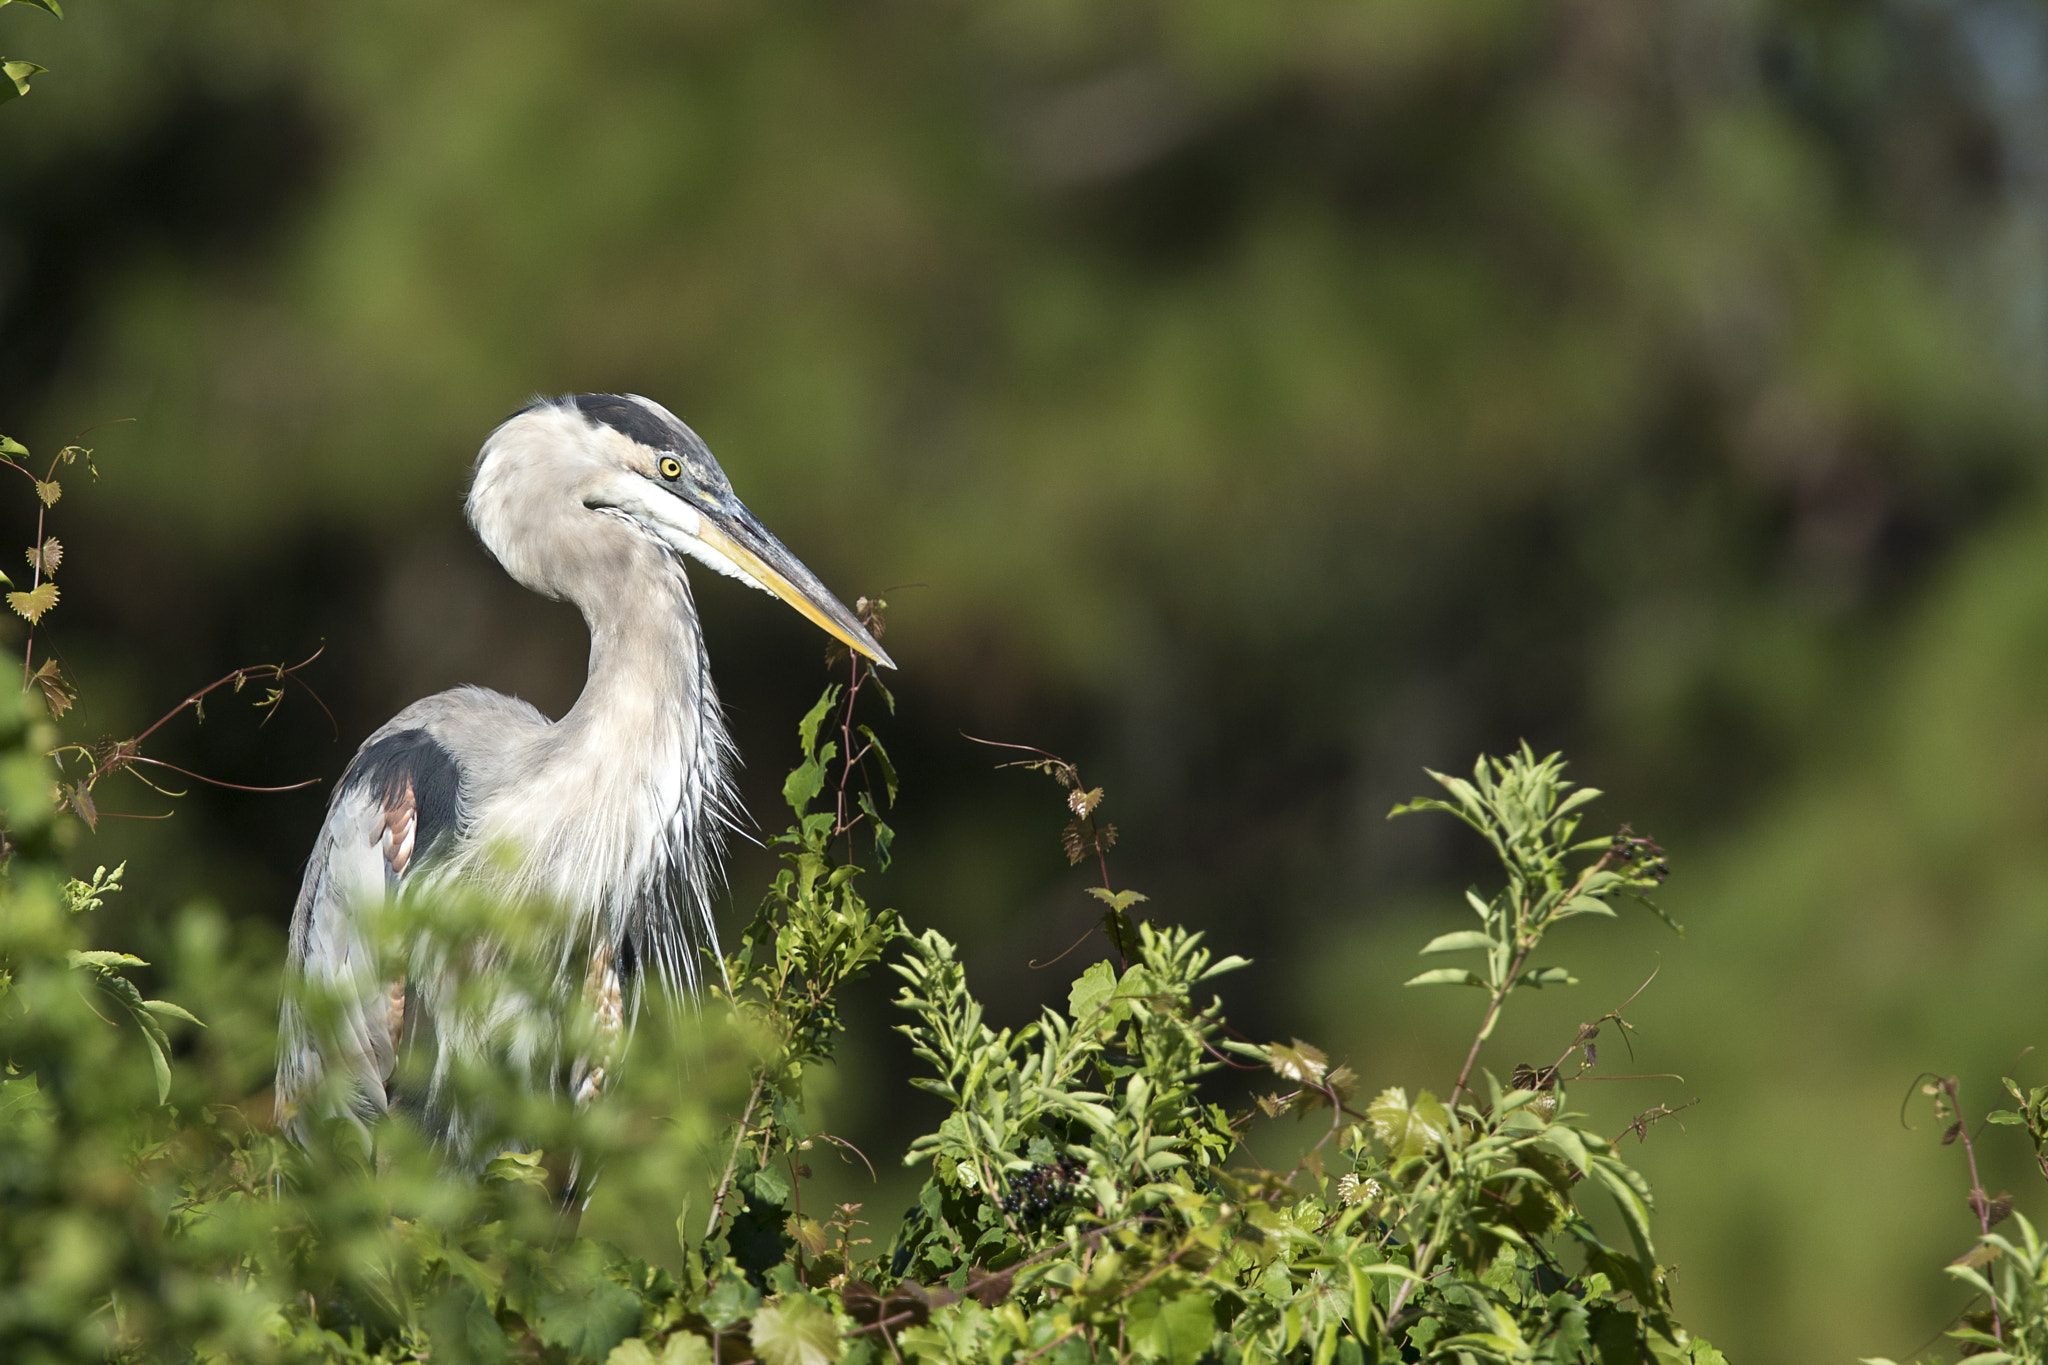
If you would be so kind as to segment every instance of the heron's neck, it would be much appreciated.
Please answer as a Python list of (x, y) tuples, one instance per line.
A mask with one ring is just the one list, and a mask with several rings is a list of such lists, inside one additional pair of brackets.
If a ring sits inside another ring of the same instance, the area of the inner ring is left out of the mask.
[[(706, 903), (717, 855), (714, 815), (725, 797), (727, 743), (687, 582), (680, 567), (652, 547), (636, 549), (628, 563), (610, 563), (601, 592), (571, 594), (591, 629), (591, 648), (587, 683), (573, 708), (541, 736), (521, 778), (500, 789), (483, 824), (485, 837), (504, 837), (525, 850), (517, 876), (519, 888), (544, 896), (615, 937), (667, 904), (673, 887), (687, 887), (692, 901)], [(707, 913), (693, 903), (690, 916)]]
[(557, 725), (558, 736), (576, 747), (598, 746), (603, 763), (635, 768), (660, 759), (668, 744), (692, 738), (706, 715), (715, 713), (694, 604), (680, 566), (663, 562), (647, 565), (629, 581), (579, 603), (590, 631), (591, 643), (586, 684), (576, 703)]
[(635, 571), (578, 603), (590, 628), (590, 669), (582, 693), (554, 729), (555, 761), (576, 769), (587, 790), (602, 790), (616, 802), (630, 802), (634, 810), (616, 809), (622, 827), (641, 830), (652, 809), (666, 814), (704, 800), (708, 761), (715, 761), (724, 744), (719, 711), (688, 581), (679, 565), (664, 555), (635, 556)]

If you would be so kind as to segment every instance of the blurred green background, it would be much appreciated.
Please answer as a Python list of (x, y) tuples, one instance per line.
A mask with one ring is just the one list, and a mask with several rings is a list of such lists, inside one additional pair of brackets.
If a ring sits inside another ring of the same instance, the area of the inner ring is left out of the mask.
[[(1744, 1361), (1907, 1355), (1963, 1302), (1938, 1269), (1974, 1235), (1960, 1155), (1897, 1106), (1922, 1067), (1957, 1073), (1980, 1112), (2007, 1071), (2040, 1084), (2048, 914), (2048, 16), (2038, 0), (1099, 2), (308, 4), (78, 0), (63, 23), (23, 5), (0, 12), (0, 50), (53, 68), (0, 116), (0, 427), (45, 454), (97, 421), (98, 485), (74, 477), (52, 524), (71, 552), (49, 638), (85, 685), (80, 732), (126, 733), (233, 665), (307, 655), (336, 727), (301, 695), (267, 729), (229, 705), (164, 737), (162, 756), (239, 783), (334, 777), (361, 736), (418, 694), (474, 680), (564, 709), (581, 683), (581, 622), (504, 580), (460, 521), (465, 472), (484, 433), (536, 391), (638, 390), (691, 421), (760, 516), (845, 597), (888, 590), (901, 712), (887, 729), (906, 781), (897, 865), (874, 895), (959, 938), (1001, 1022), (1060, 996), (1085, 954), (1039, 972), (1094, 916), (1057, 850), (1057, 792), (1040, 777), (1000, 772), (961, 732), (1056, 748), (1107, 789), (1122, 881), (1259, 965), (1232, 982), (1233, 1020), (1255, 1036), (1314, 1038), (1378, 1085), (1449, 1087), (1478, 997), (1398, 988), (1484, 866), (1448, 822), (1382, 819), (1424, 776), (1526, 738), (1613, 795), (1596, 810), (1669, 846), (1681, 941), (1648, 921), (1563, 936), (1582, 983), (1512, 1017), (1489, 1061), (1546, 1061), (1657, 966), (1632, 1064), (1610, 1029), (1601, 1070), (1685, 1076), (1579, 1088), (1614, 1132), (1649, 1105), (1701, 1100), (1642, 1147), (1687, 1322)], [(218, 900), (254, 940), (277, 943), (325, 797), (197, 790), (165, 821), (107, 820), (78, 861), (132, 859), (124, 945), (144, 952), (182, 900)], [(767, 599), (698, 575), (714, 662), (746, 760), (749, 805), (772, 828), (794, 723), (824, 680), (816, 632)], [(824, 1110), (885, 1167), (925, 1112), (875, 982)], [(2048, 1218), (2032, 1156), (1992, 1133), (1987, 1180)], [(888, 1231), (903, 1187), (819, 1171)], [(750, 905), (767, 864), (739, 848), (733, 896)], [(174, 807), (134, 785), (101, 804), (150, 816)]]

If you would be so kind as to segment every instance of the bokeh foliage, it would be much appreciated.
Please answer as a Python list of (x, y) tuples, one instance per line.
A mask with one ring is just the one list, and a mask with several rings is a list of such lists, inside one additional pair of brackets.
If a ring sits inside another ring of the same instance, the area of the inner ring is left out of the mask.
[[(0, 125), (0, 383), (13, 433), (41, 450), (110, 415), (142, 418), (75, 536), (56, 643), (75, 659), (104, 729), (129, 734), (200, 678), (347, 640), (324, 685), (350, 742), (424, 690), (477, 679), (560, 702), (579, 674), (574, 627), (528, 611), (461, 538), (454, 496), (480, 433), (532, 390), (641, 388), (702, 429), (766, 520), (835, 584), (907, 583), (908, 760), (934, 775), (897, 820), (928, 849), (895, 898), (961, 941), (1001, 1017), (1022, 1020), (1056, 986), (1021, 969), (1068, 944), (1097, 908), (1039, 867), (1007, 789), (976, 776), (958, 729), (1078, 752), (1123, 801), (1132, 876), (1228, 952), (1260, 948), (1241, 989), (1263, 1034), (1315, 1031), (1388, 1084), (1468, 1027), (1366, 987), (1412, 936), (1401, 907), (1472, 874), (1455, 842), (1380, 821), (1416, 768), (1518, 743), (1565, 748), (1688, 859), (1686, 964), (1637, 1004), (1689, 1100), (1689, 1137), (1647, 1149), (1699, 1325), (1746, 1358), (1908, 1349), (1956, 1306), (1929, 1272), (1975, 1235), (1955, 1181), (1894, 1118), (1911, 1073), (1933, 1065), (1987, 1096), (2033, 1034), (2048, 876), (2039, 859), (2048, 534), (2038, 484), (2048, 323), (2043, 18), (2026, 0), (1773, 1), (1723, 6), (1138, 3), (758, 8), (727, 6), (137, 4), (0, 10), (0, 49), (52, 67)], [(312, 798), (190, 804), (165, 826), (117, 826), (79, 868), (136, 858), (141, 956), (188, 890), (224, 899), (233, 943), (273, 940), (319, 812)], [(714, 652), (748, 752), (767, 754), (808, 692), (809, 639), (708, 589)], [(210, 726), (180, 760), (261, 784), (340, 769), (326, 734)], [(1626, 927), (1586, 960), (1639, 979), (1658, 943)], [(864, 1138), (902, 1127), (865, 1082), (834, 1099)], [(1526, 1054), (1592, 1009), (1540, 999)]]

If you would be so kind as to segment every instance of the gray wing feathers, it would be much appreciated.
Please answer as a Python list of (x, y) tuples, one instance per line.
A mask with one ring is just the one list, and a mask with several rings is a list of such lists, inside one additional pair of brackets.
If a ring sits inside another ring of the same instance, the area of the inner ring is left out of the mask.
[(392, 985), (379, 972), (367, 919), (395, 888), (386, 853), (388, 822), (382, 797), (363, 783), (345, 783), (333, 802), (305, 875), (294, 914), (290, 954), (295, 970), (282, 1011), (278, 1087), (280, 1118), (303, 1137), (302, 1106), (333, 1077), (341, 1093), (326, 1098), (344, 1104), (347, 1115), (366, 1122), (388, 1106), (387, 1084), (396, 1061)]
[(406, 981), (379, 964), (369, 921), (413, 875), (453, 841), (463, 823), (465, 775), (448, 742), (485, 718), (517, 726), (545, 724), (534, 708), (480, 689), (467, 688), (417, 702), (365, 741), (338, 785), (304, 876), (294, 912), (290, 943), (293, 972), (281, 1014), (277, 1095), (280, 1120), (302, 1138), (305, 1134), (305, 1106), (331, 1084), (322, 1101), (361, 1123), (390, 1106), (389, 1085), (405, 1023)]

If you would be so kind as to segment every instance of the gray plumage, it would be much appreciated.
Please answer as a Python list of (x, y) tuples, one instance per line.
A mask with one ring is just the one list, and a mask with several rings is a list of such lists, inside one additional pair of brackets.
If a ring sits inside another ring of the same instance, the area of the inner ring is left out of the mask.
[[(371, 921), (435, 885), (479, 890), (507, 904), (537, 907), (544, 951), (552, 953), (556, 1008), (584, 999), (612, 1037), (635, 1010), (648, 975), (679, 996), (696, 990), (718, 947), (712, 908), (724, 825), (734, 819), (731, 752), (682, 560), (685, 556), (777, 595), (870, 659), (890, 663), (866, 630), (741, 504), (703, 441), (664, 408), (638, 396), (584, 395), (535, 403), (496, 429), (481, 450), (465, 509), (484, 546), (522, 586), (578, 606), (592, 635), (587, 682), (574, 707), (554, 722), (527, 703), (473, 686), (416, 701), (367, 739), (338, 783), (295, 904), (290, 943), (292, 982), (282, 1013), (277, 1093), (281, 1120), (302, 1138), (318, 1103), (362, 1122), (393, 1104), (390, 1084), (400, 1051), (416, 1035), (433, 1040), (426, 1116), (455, 1148), (465, 1145), (465, 1121), (445, 1092), (451, 1067), (466, 1055), (507, 1058), (528, 1084), (568, 1086), (580, 1102), (602, 1087), (612, 1055), (565, 1058), (541, 1011), (510, 995), (483, 1019), (460, 1018), (450, 998), (458, 968), (488, 970), (495, 944), (462, 944), (463, 962), (425, 938), (379, 963)], [(318, 1024), (299, 996), (310, 989), (325, 997)]]

